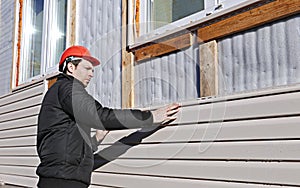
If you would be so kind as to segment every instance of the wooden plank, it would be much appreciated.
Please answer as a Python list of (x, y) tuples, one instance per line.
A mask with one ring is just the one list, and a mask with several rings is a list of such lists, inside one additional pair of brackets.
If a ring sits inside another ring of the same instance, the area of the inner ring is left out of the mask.
[(68, 41), (68, 45), (71, 46), (76, 44), (76, 5), (77, 7), (76, 2), (76, 0), (72, 0), (68, 2), (70, 2), (70, 8), (71, 10), (69, 12), (70, 16), (68, 20), (69, 21), (68, 26), (68, 30), (69, 36), (70, 36)]
[(24, 91), (19, 92), (11, 94), (8, 95), (1, 98), (0, 99), (0, 106), (2, 106), (6, 105), (10, 103), (14, 103), (14, 102), (23, 100), (25, 98), (29, 98), (36, 95), (42, 95), (44, 91), (44, 85), (42, 84), (40, 84), (32, 88), (24, 90)]
[(118, 159), (101, 167), (96, 171), (103, 172), (109, 172), (119, 174), (121, 173), (133, 175), (159, 176), (168, 177), (194, 178), (206, 180), (225, 181), (244, 182), (264, 184), (280, 185), (299, 186), (300, 184), (300, 180), (298, 176), (300, 172), (300, 163), (276, 162), (254, 162), (232, 161), (198, 161), (190, 160), (192, 161), (169, 160), (122, 160)]
[(300, 12), (300, 0), (277, 0), (261, 6), (239, 14), (232, 16), (228, 18), (212, 24), (202, 28), (198, 29), (197, 34), (198, 32), (198, 42), (203, 42), (213, 40), (233, 34), (239, 32), (243, 31), (277, 20), (296, 14)]
[(5, 139), (1, 138), (0, 141), (0, 148), (3, 147), (10, 147), (23, 146), (36, 145), (36, 136), (27, 136), (25, 137), (13, 137)]
[(22, 20), (23, 16), (23, 0), (20, 0), (18, 3), (16, 10), (16, 14), (19, 14), (17, 18), (17, 15), (15, 19), (18, 20), (17, 23), (18, 24), (16, 28), (17, 37), (17, 41), (15, 41), (17, 48), (15, 54), (16, 54), (14, 66), (12, 69), (14, 72), (15, 78), (12, 74), (12, 78), (14, 78), (14, 81), (12, 81), (12, 88), (13, 88), (19, 85), (20, 67), (21, 55), (21, 51), (22, 33), (22, 29), (23, 24)]
[(2, 122), (0, 122), (0, 130), (4, 130), (9, 129), (21, 127), (30, 126), (36, 125), (38, 120), (37, 115), (35, 116), (33, 116), (20, 119), (8, 121)]
[(29, 106), (38, 105), (40, 105), (42, 103), (43, 97), (42, 99), (43, 95), (42, 94), (35, 96), (31, 96), (31, 97), (17, 102), (15, 103), (11, 103), (0, 107), (0, 114), (7, 113), (21, 109), (23, 109)]
[[(105, 173), (95, 172), (92, 176), (92, 183), (97, 184), (105, 185), (113, 187), (123, 187), (140, 188), (142, 184), (144, 188), (162, 187), (183, 188), (181, 187), (196, 188), (202, 187), (205, 188), (262, 188), (287, 188), (284, 186), (264, 185), (260, 184), (240, 183), (235, 182), (206, 180), (197, 179), (193, 179), (173, 178), (164, 176), (162, 177), (157, 176), (137, 175), (115, 174), (109, 173)], [(92, 187), (94, 186), (89, 186)]]
[(125, 108), (130, 108), (134, 106), (134, 65), (133, 56), (132, 52), (128, 52), (127, 49), (127, 26), (128, 28), (127, 21), (127, 15), (128, 9), (127, 4), (127, 0), (122, 0), (122, 107)]
[[(187, 143), (149, 144), (142, 144), (131, 147), (124, 144), (114, 145), (112, 150), (100, 151), (100, 155), (105, 158), (110, 160), (115, 158), (122, 159), (143, 159), (147, 160), (156, 159), (164, 160), (168, 159), (197, 160), (221, 160), (226, 161), (230, 160), (257, 161), (298, 161), (299, 159), (300, 152), (299, 148), (300, 142), (299, 140), (285, 141), (281, 140), (279, 141), (249, 141), (221, 142)], [(124, 151), (124, 155), (121, 151)]]
[(140, 0), (135, 0), (135, 6), (134, 10), (135, 10), (134, 16), (135, 14), (134, 21), (136, 36), (139, 37), (140, 37), (140, 13), (141, 15), (140, 10)]
[(34, 106), (29, 108), (16, 111), (6, 114), (4, 114), (0, 115), (0, 123), (7, 121), (13, 120), (29, 116), (37, 115), (39, 113), (40, 109), (40, 105), (36, 106)]
[(133, 49), (135, 57), (135, 61), (139, 61), (155, 57), (160, 56), (164, 54), (172, 52), (186, 48), (192, 45), (190, 44), (192, 43), (190, 33), (188, 33), (179, 36), (175, 38), (169, 39), (162, 41), (155, 41), (150, 44), (150, 45), (136, 49), (137, 50)]
[(18, 185), (22, 187), (36, 187), (36, 186), (38, 179), (37, 177), (32, 178), (32, 177), (17, 176), (13, 175), (5, 174), (0, 174), (0, 179), (5, 183), (13, 185)]
[(217, 42), (215, 41), (210, 41), (212, 42), (205, 43), (200, 45), (200, 74), (200, 95), (201, 97), (214, 96), (218, 95), (218, 63)]
[[(129, 64), (123, 64), (122, 69), (122, 108), (130, 108), (134, 106), (134, 75), (133, 70), (134, 72), (134, 67), (132, 62), (129, 62)], [(127, 59), (132, 59), (132, 56), (128, 54)], [(122, 62), (125, 63), (126, 60)]]
[(48, 82), (48, 89), (57, 81), (57, 77), (53, 77), (47, 80)]

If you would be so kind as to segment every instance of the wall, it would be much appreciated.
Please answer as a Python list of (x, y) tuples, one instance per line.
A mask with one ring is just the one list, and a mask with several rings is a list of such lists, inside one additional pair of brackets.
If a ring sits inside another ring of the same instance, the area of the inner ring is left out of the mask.
[(13, 56), (12, 54), (13, 50), (13, 37), (14, 15), (14, 1), (0, 1), (0, 60), (1, 58), (0, 65), (0, 77), (1, 83), (0, 92), (0, 96), (6, 94), (10, 91), (11, 77), (12, 60)]
[(221, 83), (219, 90), (221, 95), (226, 95), (234, 93), (256, 90), (266, 88), (295, 84), (300, 82), (300, 69), (299, 65), (300, 59), (300, 15), (296, 15), (273, 23), (222, 39), (218, 42), (219, 48), (219, 64), (220, 68), (219, 75), (219, 83)]
[[(231, 95), (235, 92), (247, 91), (297, 82), (299, 78), (297, 64), (298, 60), (299, 38), (298, 32), (299, 18), (296, 16), (291, 18), (219, 40), (219, 59), (226, 86), (220, 87), (221, 95), (230, 95), (211, 99), (196, 99), (198, 95), (198, 47), (192, 47), (166, 56), (153, 59), (135, 65), (135, 75), (136, 105), (141, 107), (162, 103), (186, 100), (178, 119), (172, 126), (156, 130), (127, 130), (110, 132), (99, 148), (103, 157), (103, 165), (93, 175), (92, 187), (241, 187), (300, 187), (298, 175), (300, 171), (299, 154), (299, 109), (300, 87), (296, 86), (283, 89), (272, 89), (245, 94)], [(0, 97), (0, 180), (22, 186), (35, 187), (37, 179), (35, 172), (38, 161), (35, 146), (37, 117), (45, 87), (44, 82), (38, 82), (23, 89)], [(78, 40), (79, 44), (87, 46), (102, 62), (101, 67), (96, 68), (95, 78), (88, 90), (105, 105), (113, 107), (121, 107), (121, 29), (121, 0), (96, 1), (79, 1)], [(250, 73), (245, 71), (250, 65), (254, 67)], [(277, 70), (282, 75), (276, 76)]]
[(121, 39), (121, 19), (122, 21), (121, 13), (121, 0), (112, 0), (98, 1), (88, 0), (86, 1), (78, 1), (78, 19), (77, 23), (78, 27), (78, 44), (88, 47), (95, 56), (99, 58), (101, 65), (95, 69), (94, 77), (88, 88), (89, 92), (103, 104), (103, 105), (113, 107), (121, 107), (121, 63), (122, 59), (121, 54), (122, 50)]
[[(300, 24), (300, 16), (296, 15), (272, 23), (223, 38), (218, 40), (218, 81), (219, 85), (218, 92), (218, 96), (230, 95), (236, 93), (246, 92), (296, 84), (300, 83), (300, 70), (297, 62), (300, 62), (300, 32), (299, 28)], [(200, 85), (199, 80), (199, 48), (191, 47), (181, 51), (143, 61), (135, 65), (135, 103), (137, 107), (142, 107), (159, 103), (162, 104), (177, 101), (187, 100), (199, 97), (199, 89)]]
[(159, 130), (135, 130), (113, 131), (108, 134), (99, 149), (104, 164), (93, 174), (93, 187), (170, 187), (179, 188), (183, 187), (194, 188), (202, 187), (217, 188), (233, 187), (258, 188), (271, 188), (300, 187), (299, 175), (300, 171), (299, 157), (300, 153), (299, 146), (299, 123), (300, 87), (296, 86), (283, 89), (273, 89), (245, 94), (241, 94), (202, 100), (192, 100), (183, 103), (183, 107), (179, 115), (179, 119), (174, 122), (172, 126), (166, 127)]
[(0, 97), (0, 180), (8, 184), (11, 184), (29, 187), (36, 187), (37, 177), (35, 173), (36, 167), (39, 163), (36, 151), (36, 146), (37, 118), (42, 100), (43, 94), (45, 87), (43, 82), (38, 82), (28, 87)]
[(154, 58), (149, 61), (136, 64), (134, 67), (135, 76), (134, 81), (135, 103), (135, 107), (143, 107), (151, 105), (160, 104), (166, 104), (177, 101), (181, 101), (189, 99), (196, 99), (199, 95), (199, 72), (198, 57), (199, 59), (198, 47), (190, 47), (190, 48), (182, 50), (179, 52), (168, 55), (158, 58)]

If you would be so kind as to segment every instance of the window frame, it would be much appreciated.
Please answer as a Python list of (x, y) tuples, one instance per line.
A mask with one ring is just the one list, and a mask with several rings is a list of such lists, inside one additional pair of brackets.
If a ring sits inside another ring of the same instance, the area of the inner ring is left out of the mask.
[[(141, 27), (140, 24), (147, 23), (148, 17), (149, 8), (147, 8), (150, 0), (129, 0), (129, 7), (135, 7), (128, 11), (128, 20), (134, 21), (128, 26), (128, 39), (127, 44), (129, 47), (129, 49), (134, 49), (145, 44), (165, 37), (192, 27), (194, 27), (209, 20), (215, 19), (218, 16), (224, 15), (228, 13), (247, 6), (259, 2), (263, 0), (214, 0), (204, 0), (204, 10), (198, 12), (186, 17), (166, 25), (150, 32), (145, 33), (145, 28)], [(136, 17), (140, 18), (137, 21)], [(140, 32), (142, 35), (138, 36)], [(140, 2), (137, 4), (136, 2)]]
[[(21, 5), (22, 2), (19, 0), (16, 1), (15, 27), (14, 36), (15, 40), (14, 45), (14, 50), (12, 78), (12, 82), (11, 86), (12, 90), (18, 89), (18, 88), (29, 84), (37, 80), (39, 80), (48, 75), (52, 75), (58, 73), (58, 67), (57, 65), (49, 67), (48, 66), (50, 62), (55, 61), (54, 58), (55, 58), (53, 54), (49, 55), (50, 41), (50, 37), (52, 23), (50, 23), (51, 17), (54, 16), (50, 14), (53, 12), (53, 4), (54, 4), (53, 0), (44, 0), (43, 13), (42, 39), (41, 50), (41, 59), (40, 72), (39, 74), (28, 79), (22, 80), (20, 78), (21, 73), (22, 75), (21, 64), (26, 62), (22, 61), (21, 53), (23, 46), (22, 38), (23, 37), (23, 29), (19, 22), (22, 20), (21, 14), (23, 10), (20, 10), (23, 8), (24, 4)], [(70, 43), (68, 41), (69, 39), (69, 33), (70, 27), (69, 29), (70, 15), (71, 5), (73, 0), (66, 0), (67, 7), (66, 10), (66, 25), (65, 36), (65, 41), (64, 45), (66, 46)], [(21, 35), (21, 38), (18, 36)]]

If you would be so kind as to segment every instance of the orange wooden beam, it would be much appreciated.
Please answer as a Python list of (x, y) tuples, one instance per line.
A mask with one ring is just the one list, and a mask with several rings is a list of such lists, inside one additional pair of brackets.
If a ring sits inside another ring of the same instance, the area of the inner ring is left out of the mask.
[(198, 29), (197, 34), (198, 32), (198, 42), (204, 42), (212, 40), (226, 36), (262, 25), (277, 20), (296, 14), (300, 12), (300, 0), (277, 0), (275, 1), (236, 15), (229, 18), (210, 25), (202, 28)]
[(20, 65), (21, 57), (21, 48), (22, 32), (22, 24), (23, 8), (23, 0), (19, 0), (19, 14), (18, 25), (18, 29), (17, 46), (17, 52), (16, 69), (16, 85), (12, 87), (18, 86), (19, 84)]
[(189, 33), (171, 39), (160, 42), (155, 43), (145, 47), (140, 48), (134, 51), (135, 59), (136, 61), (140, 61), (146, 59), (159, 56), (164, 54), (172, 52), (191, 46), (191, 38)]

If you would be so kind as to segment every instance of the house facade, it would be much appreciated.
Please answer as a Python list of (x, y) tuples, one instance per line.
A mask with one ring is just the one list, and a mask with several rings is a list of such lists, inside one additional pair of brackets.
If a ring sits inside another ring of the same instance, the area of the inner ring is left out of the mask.
[(65, 48), (71, 45), (82, 45), (90, 49), (93, 55), (100, 59), (101, 65), (95, 68), (94, 78), (86, 90), (105, 106), (115, 108), (148, 108), (152, 109), (174, 102), (180, 103), (182, 107), (179, 117), (171, 126), (156, 130), (129, 130), (111, 131), (99, 147), (99, 151), (105, 162), (93, 174), (91, 187), (261, 187), (300, 187), (298, 175), (300, 171), (299, 155), (300, 121), (300, 1), (294, 0), (124, 0), (0, 0), (0, 75), (1, 80), (0, 93), (0, 182), (27, 187), (35, 187), (38, 179), (35, 171), (39, 161), (36, 150), (37, 117), (44, 94), (55, 81), (58, 73), (58, 63), (60, 55)]

